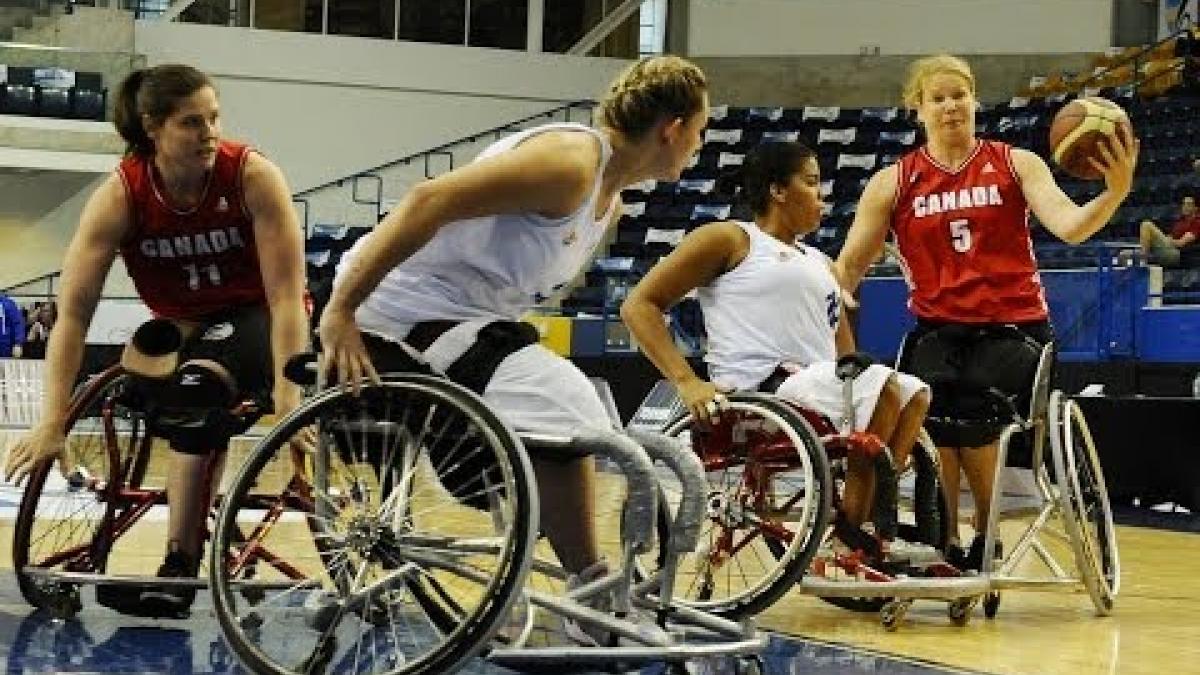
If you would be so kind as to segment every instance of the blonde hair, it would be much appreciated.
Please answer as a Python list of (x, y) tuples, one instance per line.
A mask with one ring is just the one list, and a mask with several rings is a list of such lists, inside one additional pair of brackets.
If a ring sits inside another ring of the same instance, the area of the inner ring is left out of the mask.
[(682, 58), (674, 56), (654, 56), (641, 59), (628, 67), (613, 81), (600, 104), (599, 114), (602, 124), (636, 138), (643, 136), (663, 117), (686, 119), (703, 108), (707, 82), (706, 76), (696, 65)]
[(937, 74), (950, 74), (962, 77), (968, 84), (970, 91), (974, 96), (976, 88), (975, 78), (970, 67), (966, 61), (959, 57), (947, 54), (941, 54), (921, 58), (910, 64), (902, 93), (902, 100), (905, 107), (914, 110), (920, 106), (924, 91), (924, 82), (930, 77)]

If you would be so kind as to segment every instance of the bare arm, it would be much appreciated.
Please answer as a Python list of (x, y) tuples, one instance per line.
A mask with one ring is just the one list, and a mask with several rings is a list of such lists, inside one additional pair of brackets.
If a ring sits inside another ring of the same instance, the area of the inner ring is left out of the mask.
[(261, 155), (254, 153), (247, 160), (243, 182), (247, 207), (252, 217), (259, 260), (271, 318), (271, 346), (274, 369), (274, 388), (273, 397), (277, 414), (284, 415), (298, 405), (302, 396), (300, 388), (283, 376), (283, 368), (288, 358), (306, 350), (308, 346), (307, 325), (303, 297), (305, 283), (302, 238), (286, 181), (278, 167)]
[(59, 314), (54, 330), (50, 331), (47, 347), (45, 383), (42, 418), (36, 426), (10, 450), (5, 467), (6, 476), (13, 480), (19, 480), (41, 461), (60, 453), (73, 385), (82, 361), (85, 337), (101, 293), (105, 279), (130, 224), (129, 210), (122, 180), (114, 172), (90, 197), (81, 214), (79, 227), (67, 249), (57, 303)]
[(340, 278), (321, 320), (321, 340), (326, 353), (325, 369), (335, 368), (341, 381), (354, 381), (363, 375), (377, 377), (362, 346), (352, 317), (356, 309), (388, 272), (426, 244), (441, 227), (451, 222), (493, 214), (530, 212), (558, 218), (574, 212), (590, 193), (598, 166), (601, 147), (591, 135), (567, 132), (538, 135), (509, 151), (478, 161), (414, 186), (376, 228)]
[(853, 331), (851, 330), (849, 318), (844, 304), (842, 304), (840, 310), (838, 325), (835, 332), (835, 338), (836, 352), (839, 357), (852, 353), (856, 350), (856, 346)]
[(1102, 193), (1083, 205), (1078, 205), (1065, 194), (1055, 181), (1048, 166), (1038, 155), (1023, 149), (1013, 149), (1012, 160), (1027, 201), (1040, 222), (1058, 238), (1070, 244), (1082, 243), (1104, 227), (1130, 192), (1141, 141), (1119, 134), (1115, 141), (1104, 146), (1102, 163), (1092, 160), (1093, 166), (1103, 172), (1106, 188)]
[(890, 226), (896, 195), (897, 167), (892, 165), (876, 173), (869, 181), (860, 198), (853, 223), (848, 232), (846, 241), (834, 266), (834, 274), (844, 289), (852, 293), (859, 285), (868, 268), (878, 256)]
[(749, 246), (748, 235), (734, 223), (722, 222), (703, 226), (685, 237), (672, 253), (653, 267), (629, 294), (621, 308), (621, 317), (642, 350), (663, 375), (676, 387), (689, 410), (702, 419), (708, 417), (707, 405), (716, 393), (715, 387), (699, 378), (676, 346), (664, 322), (663, 315), (691, 290), (707, 284), (744, 257)]

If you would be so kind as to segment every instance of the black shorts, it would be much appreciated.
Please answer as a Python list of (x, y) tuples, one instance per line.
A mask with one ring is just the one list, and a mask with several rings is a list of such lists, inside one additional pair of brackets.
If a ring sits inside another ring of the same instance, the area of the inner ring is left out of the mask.
[(1005, 426), (1012, 421), (1014, 410), (1023, 417), (1028, 414), (1033, 383), (1043, 346), (1053, 341), (1053, 331), (1048, 321), (1005, 324), (954, 324), (919, 320), (917, 325), (906, 337), (897, 370), (915, 375), (930, 385), (933, 397), (925, 426), (936, 444), (945, 447), (976, 447), (996, 441)]
[(270, 403), (273, 384), (273, 362), (271, 345), (269, 309), (260, 305), (231, 309), (205, 318), (199, 329), (186, 339), (181, 347), (179, 363), (200, 359), (209, 360), (219, 363), (230, 373), (236, 382), (240, 398)]
[(211, 360), (223, 366), (234, 379), (237, 387), (236, 400), (257, 402), (258, 412), (233, 416), (228, 409), (167, 408), (154, 402), (163, 398), (154, 394), (154, 388), (162, 384), (146, 383), (148, 420), (155, 434), (168, 440), (172, 448), (182, 453), (195, 454), (225, 450), (231, 438), (246, 431), (271, 407), (273, 376), (269, 310), (261, 305), (231, 309), (206, 317), (181, 346), (179, 352), (180, 366), (191, 360)]

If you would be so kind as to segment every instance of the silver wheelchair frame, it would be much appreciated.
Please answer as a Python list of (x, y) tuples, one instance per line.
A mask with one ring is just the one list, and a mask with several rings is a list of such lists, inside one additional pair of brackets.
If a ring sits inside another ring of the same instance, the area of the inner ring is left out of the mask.
[[(957, 626), (966, 624), (975, 605), (981, 601), (988, 619), (997, 615), (1002, 590), (1086, 590), (1100, 615), (1110, 614), (1120, 585), (1120, 563), (1110, 507), (1093, 439), (1079, 407), (1060, 391), (1050, 391), (1050, 378), (1053, 365), (1053, 344), (1044, 345), (1034, 380), (1028, 417), (1013, 420), (1001, 432), (993, 495), (985, 532), (983, 565), (978, 574), (949, 578), (913, 578), (881, 582), (833, 581), (806, 577), (800, 586), (804, 592), (822, 596), (891, 598), (880, 610), (880, 622), (891, 631), (897, 628), (915, 599), (931, 599), (949, 601), (948, 616)], [(1039, 504), (1032, 510), (1036, 515), (1019, 537), (1015, 546), (998, 563), (990, 554), (998, 538), (1002, 492), (999, 488), (1013, 437), (1021, 432), (1031, 434), (1033, 470)], [(1043, 542), (1042, 536), (1051, 536), (1070, 544), (1075, 570), (1072, 575)], [(1017, 570), (1032, 550), (1048, 571), (1046, 576), (1017, 576)], [(1056, 517), (1062, 522), (1060, 530), (1051, 525)], [(1088, 518), (1096, 525), (1097, 533), (1090, 529)], [(933, 444), (925, 434), (921, 442)]]
[[(371, 655), (372, 673), (453, 673), (477, 656), (495, 665), (520, 668), (614, 665), (627, 668), (650, 662), (676, 663), (707, 657), (733, 657), (736, 673), (760, 673), (767, 640), (749, 621), (734, 621), (673, 601), (672, 573), (652, 582), (636, 577), (634, 559), (654, 543), (659, 486), (653, 462), (667, 465), (689, 490), (671, 524), (673, 548), (695, 546), (696, 530), (704, 508), (703, 473), (689, 449), (666, 439), (641, 438), (645, 446), (619, 431), (584, 431), (569, 437), (514, 433), (472, 392), (437, 375), (403, 374), (386, 378), (382, 387), (363, 383), (357, 397), (348, 385), (324, 389), (278, 423), (243, 465), (217, 518), (210, 556), (210, 585), (222, 631), (245, 666), (257, 673), (323, 672), (338, 651), (337, 636), (361, 626), (354, 650), (363, 649), (371, 623), (387, 622), (395, 654)], [(618, 466), (629, 490), (621, 516), (621, 558), (613, 571), (560, 595), (532, 588), (527, 580), (533, 572), (561, 582), (569, 576), (555, 561), (536, 558), (533, 545), (538, 533), (538, 496), (526, 447), (578, 455), (592, 453)], [(259, 530), (249, 534), (239, 529), (238, 496), (257, 481), (305, 428), (317, 428), (317, 442), (305, 451), (312, 463), (314, 541), (319, 547), (333, 541), (365, 562), (356, 567), (343, 564), (351, 555), (322, 548), (323, 572), (283, 590), (296, 596), (284, 604), (262, 599), (242, 601), (238, 566), (215, 563), (246, 554)], [(497, 450), (500, 470), (485, 469), (479, 475), (487, 505), (478, 522), (492, 524), (506, 539), (420, 531), (414, 524), (423, 516), (415, 486), (419, 473), (436, 462), (429, 456), (444, 430), (456, 424), (445, 415), (461, 417), (456, 448), (468, 440)], [(378, 465), (378, 486), (338, 483), (343, 440), (370, 433), (393, 434), (395, 447)], [(534, 609), (607, 633), (613, 646), (584, 647), (567, 641), (534, 644)], [(321, 634), (310, 656), (298, 665), (288, 649), (267, 654), (259, 631), (276, 629), (267, 614), (299, 622), (293, 636), (308, 628)], [(439, 588), (414, 593), (417, 582), (436, 573), (454, 577), (483, 590), (476, 607), (460, 607)], [(338, 418), (333, 414), (359, 397), (405, 401), (410, 409), (384, 408), (387, 415)], [(339, 504), (353, 501), (355, 489), (365, 494), (376, 489), (375, 509), (352, 514), (344, 533), (337, 528)], [(405, 623), (409, 635), (397, 635), (398, 614), (424, 612), (431, 628)], [(405, 654), (400, 644), (428, 638), (431, 646), (414, 657)], [(497, 554), (494, 579), (470, 558)], [(522, 607), (526, 609), (512, 632), (500, 637), (505, 621)], [(384, 559), (378, 579), (364, 574), (367, 560)], [(652, 616), (656, 629), (647, 630), (636, 610)], [(596, 599), (611, 601), (611, 612), (596, 609)], [(408, 409), (424, 427), (412, 432)], [(360, 672), (359, 652), (353, 650), (354, 663), (355, 672)], [(422, 396), (437, 403), (425, 412)], [(492, 476), (500, 476), (500, 489), (493, 489)], [(370, 648), (379, 651), (376, 637), (370, 637)], [(445, 605), (450, 615), (436, 618)]]
[[(998, 610), (1001, 591), (1011, 589), (1048, 590), (1087, 590), (1100, 616), (1109, 614), (1120, 586), (1120, 564), (1109, 502), (1091, 434), (1079, 407), (1059, 391), (1049, 391), (1054, 347), (1047, 343), (1041, 353), (1027, 417), (1017, 417), (1003, 429), (999, 442), (996, 484), (985, 534), (984, 551), (992, 551), (997, 538), (1001, 503), (1000, 477), (1006, 466), (1009, 447), (1015, 434), (1030, 433), (1033, 446), (1033, 471), (1038, 493), (1033, 519), (1004, 558), (998, 562), (985, 554), (981, 571), (950, 577), (905, 577), (885, 581), (835, 580), (808, 573), (797, 584), (802, 593), (821, 597), (885, 599), (878, 613), (883, 627), (896, 630), (915, 599), (947, 601), (949, 619), (959, 626), (967, 623), (974, 607), (982, 601), (986, 617), (993, 618)], [(653, 429), (683, 410), (677, 400), (655, 390), (630, 425)], [(1069, 544), (1074, 558), (1074, 573), (1042, 541), (1043, 536), (1052, 536)], [(1017, 571), (1032, 550), (1049, 572), (1044, 576), (1017, 576)], [(913, 453), (922, 452), (938, 469), (938, 453), (929, 435), (923, 430)], [(835, 422), (840, 430), (853, 428), (853, 416)], [(849, 401), (851, 380), (845, 381), (844, 394)], [(807, 425), (797, 432), (816, 437)], [(1055, 518), (1062, 522), (1059, 528), (1052, 527)], [(824, 444), (832, 439), (825, 437), (815, 439)]]

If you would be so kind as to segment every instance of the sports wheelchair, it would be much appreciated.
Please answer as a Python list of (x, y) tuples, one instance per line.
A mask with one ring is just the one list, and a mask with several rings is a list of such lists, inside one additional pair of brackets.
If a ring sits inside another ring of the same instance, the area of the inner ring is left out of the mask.
[[(161, 551), (165, 542), (166, 468), (161, 460), (168, 442), (154, 432), (161, 412), (140, 380), (116, 364), (87, 381), (75, 394), (68, 412), (65, 447), (61, 460), (44, 462), (30, 474), (14, 524), (13, 557), (19, 590), (27, 602), (60, 618), (70, 617), (81, 609), (80, 587), (98, 584), (117, 597), (148, 586), (203, 588), (203, 578), (160, 578), (153, 576), (158, 556), (145, 550)], [(242, 498), (264, 512), (287, 511), (302, 514), (312, 512), (311, 500), (300, 488), (297, 476), (289, 470), (279, 472)], [(254, 598), (273, 586), (303, 581), (302, 563), (291, 551), (264, 549), (256, 552), (253, 562), (277, 569), (280, 581), (255, 580), (245, 574), (236, 582), (244, 595)], [(221, 412), (234, 424), (264, 412), (260, 403), (246, 399)], [(210, 454), (205, 471), (206, 485), (212, 485), (213, 474), (223, 458)], [(249, 441), (235, 438), (230, 446), (235, 453), (245, 452)], [(308, 530), (310, 525), (301, 519), (288, 527)]]
[[(997, 478), (998, 487), (1012, 440), (1022, 433), (1032, 442), (1032, 474), (1038, 488), (1033, 514), (1008, 555), (999, 562), (986, 555), (978, 574), (953, 567), (942, 556), (946, 535), (946, 497), (940, 487), (937, 450), (923, 431), (908, 466), (893, 469), (914, 473), (912, 500), (902, 504), (907, 522), (898, 524), (904, 539), (926, 545), (895, 564), (886, 561), (879, 550), (838, 550), (833, 541), (838, 528), (827, 513), (813, 520), (804, 556), (788, 557), (784, 544), (794, 543), (779, 523), (799, 519), (799, 504), (819, 503), (838, 508), (845, 459), (851, 452), (872, 456), (877, 470), (891, 470), (888, 454), (879, 452), (877, 439), (847, 432), (846, 419), (840, 425), (773, 396), (749, 393), (731, 394), (732, 409), (711, 426), (697, 424), (685, 411), (667, 382), (659, 382), (635, 416), (630, 426), (686, 438), (707, 469), (709, 500), (700, 548), (678, 568), (688, 575), (675, 581), (685, 601), (730, 616), (747, 616), (763, 609), (798, 582), (801, 591), (850, 610), (876, 612), (887, 629), (897, 629), (915, 598), (945, 600), (952, 623), (964, 625), (981, 599), (987, 618), (997, 614), (1002, 589), (1085, 588), (1101, 615), (1109, 613), (1119, 588), (1119, 558), (1108, 499), (1091, 435), (1079, 407), (1060, 392), (1049, 392), (1053, 349), (1047, 344), (1041, 354), (1026, 415), (1016, 412), (1001, 436)], [(794, 481), (782, 487), (758, 477), (783, 475), (806, 466), (832, 470), (832, 494), (820, 494), (820, 482)], [(982, 550), (991, 552), (997, 540), (1002, 490), (996, 489)], [(1041, 537), (1048, 534), (1069, 547), (1077, 573), (1069, 574)], [(1049, 577), (1022, 576), (1031, 550), (1049, 570)], [(644, 557), (642, 565), (652, 569), (658, 561)], [(795, 559), (814, 561), (796, 569)], [(1061, 530), (1050, 526), (1054, 518), (1062, 522)]]
[[(448, 673), (480, 655), (489, 663), (518, 668), (628, 666), (661, 661), (675, 664), (701, 657), (731, 656), (738, 673), (762, 672), (757, 656), (767, 641), (749, 623), (732, 621), (673, 600), (670, 574), (659, 584), (639, 583), (632, 560), (652, 546), (658, 498), (652, 458), (671, 466), (680, 483), (690, 486), (670, 525), (672, 549), (693, 543), (703, 507), (703, 473), (689, 450), (661, 439), (645, 448), (621, 432), (581, 430), (570, 438), (514, 433), (472, 392), (431, 371), (386, 374), (381, 384), (362, 383), (357, 393), (348, 385), (322, 389), (276, 426), (254, 450), (230, 485), (215, 524), (209, 569), (215, 609), (225, 636), (246, 667), (261, 673), (313, 672)], [(613, 571), (576, 585), (538, 539), (538, 495), (527, 450), (576, 456), (588, 450), (620, 470), (622, 493)], [(316, 441), (304, 446), (311, 535), (303, 540), (275, 530), (288, 514), (282, 509), (266, 514), (246, 499), (311, 430)], [(318, 565), (293, 582), (261, 563), (259, 550), (313, 549)], [(599, 646), (585, 648), (563, 637), (566, 620), (605, 637)], [(277, 581), (263, 596), (247, 599), (238, 582), (257, 568), (253, 578)]]

